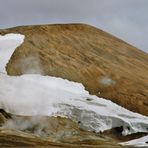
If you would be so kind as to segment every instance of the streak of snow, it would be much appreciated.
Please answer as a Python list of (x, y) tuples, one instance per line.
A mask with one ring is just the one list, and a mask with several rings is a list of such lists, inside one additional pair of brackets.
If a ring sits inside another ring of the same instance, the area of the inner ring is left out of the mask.
[(148, 136), (144, 136), (144, 137), (137, 139), (126, 142), (120, 143), (121, 145), (125, 146), (129, 146), (142, 147), (148, 147)]
[(23, 43), (24, 39), (24, 35), (16, 34), (9, 34), (2, 36), (0, 34), (0, 72), (5, 73), (6, 73), (5, 67), (14, 51), (15, 51), (15, 49)]

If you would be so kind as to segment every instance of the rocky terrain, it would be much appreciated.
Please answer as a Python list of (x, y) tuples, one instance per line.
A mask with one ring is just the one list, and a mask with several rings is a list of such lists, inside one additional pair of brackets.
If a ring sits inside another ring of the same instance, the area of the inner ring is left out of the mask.
[[(25, 40), (23, 44), (15, 50), (6, 68), (9, 75), (19, 75), (29, 73), (34, 73), (53, 76), (60, 77), (77, 82), (81, 82), (90, 93), (110, 100), (132, 111), (140, 113), (144, 115), (148, 115), (148, 58), (147, 54), (119, 39), (103, 31), (91, 26), (82, 24), (68, 24), (64, 25), (50, 25), (17, 27), (8, 29), (0, 30), (0, 34), (3, 35), (9, 33), (19, 33), (25, 35)], [(103, 147), (101, 148), (122, 147), (117, 143), (124, 141), (143, 135), (144, 134), (138, 134), (130, 136), (122, 137), (120, 128), (111, 130), (104, 133), (96, 133), (85, 131), (79, 128), (79, 124), (66, 118), (56, 117), (44, 117), (37, 119), (33, 126), (23, 129), (15, 124), (18, 123), (26, 122), (32, 125), (32, 117), (23, 117), (9, 114), (2, 110), (1, 109), (0, 120), (0, 124), (7, 128), (0, 128), (0, 147), (13, 147), (26, 146), (30, 147), (34, 146), (39, 147), (49, 147), (54, 148), (64, 147), (73, 148), (77, 147), (90, 148), (96, 148)], [(46, 121), (46, 125), (42, 131), (36, 131), (37, 127), (42, 127), (42, 122)], [(9, 129), (10, 124), (16, 126), (15, 130)]]

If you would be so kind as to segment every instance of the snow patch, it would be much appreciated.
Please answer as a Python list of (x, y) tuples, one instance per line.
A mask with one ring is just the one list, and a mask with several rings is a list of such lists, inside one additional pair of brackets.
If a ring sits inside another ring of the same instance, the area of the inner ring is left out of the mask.
[(11, 76), (0, 74), (0, 84), (4, 84), (0, 86), (0, 107), (6, 111), (17, 115), (34, 116), (42, 115), (47, 116), (64, 116), (72, 119), (81, 122), (81, 127), (86, 130), (98, 132), (102, 132), (111, 128), (123, 126), (123, 130), (122, 134), (126, 135), (138, 132), (143, 132), (148, 133), (148, 117), (143, 116), (139, 114), (131, 112), (124, 108), (123, 108), (112, 102), (96, 96), (91, 95), (87, 92), (82, 84), (73, 82), (59, 78), (52, 77), (48, 76), (35, 75), (31, 74), (29, 75), (15, 76)]
[(3, 36), (0, 35), (0, 72), (3, 73), (7, 73), (5, 68), (11, 57), (16, 48), (22, 44), (24, 40), (24, 35), (18, 34), (7, 34)]
[(141, 138), (133, 140), (127, 142), (119, 143), (124, 146), (129, 146), (142, 147), (148, 147), (148, 135), (146, 136), (145, 136)]

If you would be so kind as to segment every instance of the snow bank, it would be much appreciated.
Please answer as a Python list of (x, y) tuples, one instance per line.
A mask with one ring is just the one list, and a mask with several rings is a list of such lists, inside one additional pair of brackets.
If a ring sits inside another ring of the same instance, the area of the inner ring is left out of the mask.
[(7, 34), (3, 36), (0, 35), (0, 72), (6, 73), (5, 67), (14, 51), (15, 51), (15, 49), (23, 43), (24, 39), (24, 35), (16, 34)]
[(81, 84), (68, 81), (60, 78), (50, 77), (51, 76), (31, 75), (13, 76), (3, 75), (5, 74), (0, 74), (0, 90), (0, 108), (2, 108), (8, 112), (19, 115), (27, 115), (32, 116), (37, 115), (58, 116), (64, 116), (80, 122), (80, 126), (84, 129), (91, 131), (99, 132), (110, 129), (116, 127), (123, 126), (123, 134), (125, 135), (138, 132), (148, 132), (147, 127), (148, 129), (148, 117), (146, 117), (136, 113), (134, 113), (123, 108), (110, 101), (89, 94), (84, 88)]
[(125, 146), (129, 146), (142, 147), (148, 147), (148, 136), (144, 136), (144, 137), (137, 139), (126, 142), (120, 143), (121, 145)]

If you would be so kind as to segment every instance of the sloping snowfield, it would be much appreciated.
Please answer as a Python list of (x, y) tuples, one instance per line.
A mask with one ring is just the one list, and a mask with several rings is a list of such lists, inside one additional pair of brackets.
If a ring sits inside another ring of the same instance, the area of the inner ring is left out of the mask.
[[(18, 34), (9, 34), (4, 36), (0, 36), (0, 107), (6, 111), (18, 115), (39, 115), (58, 116), (62, 116), (70, 118), (74, 120), (79, 121), (81, 127), (89, 131), (102, 132), (111, 128), (123, 126), (123, 130), (122, 134), (126, 135), (139, 132), (143, 132), (148, 133), (148, 117), (129, 111), (108, 100), (103, 99), (93, 95), (90, 95), (88, 91), (86, 91), (83, 85), (79, 83), (73, 82), (59, 78), (47, 76), (28, 74), (20, 76), (8, 76), (6, 73), (5, 67), (16, 48), (22, 44), (25, 36)], [(141, 146), (138, 141), (142, 141), (142, 146), (148, 146), (147, 142), (148, 138), (143, 137), (143, 138), (136, 140), (133, 142), (120, 143), (123, 145), (128, 145)]]

